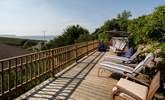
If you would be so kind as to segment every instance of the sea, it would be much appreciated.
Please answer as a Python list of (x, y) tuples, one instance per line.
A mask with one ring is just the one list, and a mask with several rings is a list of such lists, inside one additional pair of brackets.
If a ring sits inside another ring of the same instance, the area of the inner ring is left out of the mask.
[(13, 38), (18, 38), (25, 39), (38, 40), (44, 40), (48, 41), (54, 39), (55, 36), (51, 35), (47, 36), (43, 37), (45, 36), (38, 36), (40, 35), (34, 36), (23, 36), (9, 35), (0, 35), (0, 37), (4, 37)]
[(54, 39), (55, 36), (44, 36), (46, 37), (42, 36), (18, 36), (18, 38), (26, 39), (39, 40), (47, 40), (48, 41)]

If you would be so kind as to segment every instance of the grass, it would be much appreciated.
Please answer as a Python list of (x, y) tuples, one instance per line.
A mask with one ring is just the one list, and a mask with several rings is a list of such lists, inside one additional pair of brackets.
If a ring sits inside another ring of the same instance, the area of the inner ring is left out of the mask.
[(35, 40), (25, 39), (15, 38), (1, 37), (0, 38), (0, 43), (3, 44), (13, 45), (18, 46), (23, 46), (26, 41), (27, 43), (27, 41), (33, 44), (35, 44), (41, 41), (42, 40)]

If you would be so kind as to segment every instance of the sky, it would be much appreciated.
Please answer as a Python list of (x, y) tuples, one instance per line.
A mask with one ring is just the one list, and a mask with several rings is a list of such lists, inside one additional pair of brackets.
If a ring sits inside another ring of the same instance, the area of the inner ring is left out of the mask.
[(111, 19), (115, 17), (124, 10), (131, 11), (132, 15), (132, 18), (134, 18), (142, 15), (151, 13), (154, 9), (156, 7), (160, 5), (165, 5), (165, 0), (0, 0), (0, 35), (5, 34), (19, 35), (23, 36), (30, 35), (42, 35), (44, 30), (45, 32), (46, 30), (46, 35), (60, 35), (69, 25), (73, 25), (78, 24), (92, 32), (97, 28), (101, 26), (106, 20)]

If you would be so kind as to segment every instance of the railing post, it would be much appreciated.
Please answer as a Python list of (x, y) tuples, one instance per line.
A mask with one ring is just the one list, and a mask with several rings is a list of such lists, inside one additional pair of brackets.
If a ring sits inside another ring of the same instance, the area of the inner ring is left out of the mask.
[(15, 80), (15, 86), (16, 90), (15, 94), (17, 95), (17, 94), (18, 88), (17, 90), (18, 84), (18, 76), (17, 69), (18, 71), (18, 67), (17, 63), (18, 65), (17, 60), (19, 59), (15, 58), (15, 68), (16, 66), (15, 71), (15, 77), (16, 75)]
[(51, 77), (54, 77), (54, 71), (53, 58), (53, 50), (51, 48), (50, 53), (50, 59), (51, 71)]
[(94, 49), (94, 39), (93, 41), (93, 45), (92, 52)]
[(9, 69), (8, 74), (8, 83), (9, 95), (11, 92), (11, 60), (9, 60), (8, 65)]
[(74, 45), (75, 49), (75, 60), (77, 63), (78, 58), (77, 57), (77, 44)]
[(87, 50), (86, 55), (88, 55), (88, 40), (86, 43), (86, 48)]

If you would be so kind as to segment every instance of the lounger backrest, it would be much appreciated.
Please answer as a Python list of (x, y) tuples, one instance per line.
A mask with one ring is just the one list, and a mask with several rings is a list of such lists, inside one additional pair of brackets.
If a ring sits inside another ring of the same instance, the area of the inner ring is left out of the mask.
[(151, 61), (154, 59), (154, 54), (153, 53), (149, 53), (144, 60), (144, 64), (146, 65)]
[(134, 68), (133, 72), (138, 73), (144, 68), (144, 61), (142, 61)]
[(154, 57), (153, 53), (149, 53), (144, 60), (139, 63), (135, 68), (133, 71), (134, 72), (140, 72), (144, 67), (146, 65), (152, 60), (154, 59)]
[(160, 71), (158, 71), (156, 75), (154, 77), (150, 85), (147, 98), (146, 100), (152, 100), (152, 98), (159, 87), (160, 85)]
[(132, 61), (137, 57), (140, 52), (136, 51), (130, 58), (131, 62)]
[(121, 42), (120, 40), (116, 40), (115, 47), (115, 48), (119, 49)]
[(126, 44), (125, 40), (123, 43), (122, 41), (119, 49), (122, 50), (125, 48)]

